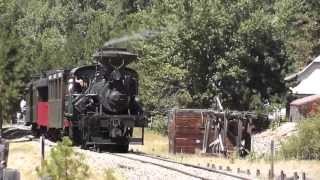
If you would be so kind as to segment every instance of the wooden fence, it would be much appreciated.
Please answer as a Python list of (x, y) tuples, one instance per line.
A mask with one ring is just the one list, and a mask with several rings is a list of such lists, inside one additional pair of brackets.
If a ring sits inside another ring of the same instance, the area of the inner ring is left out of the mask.
[[(306, 173), (304, 172), (301, 173), (295, 172), (292, 174), (287, 174), (282, 170), (281, 169), (280, 174), (276, 175), (270, 168), (267, 173), (263, 173), (267, 175), (267, 176), (264, 177), (262, 171), (259, 169), (251, 170), (253, 169), (243, 169), (239, 168), (233, 169), (229, 167), (231, 166), (226, 166), (224, 167), (220, 165), (207, 163), (206, 167), (212, 169), (225, 171), (232, 172), (239, 174), (244, 174), (255, 179), (255, 178), (260, 179), (260, 178), (263, 179), (265, 178), (270, 179), (289, 180), (306, 180)], [(201, 166), (199, 163), (198, 166)]]

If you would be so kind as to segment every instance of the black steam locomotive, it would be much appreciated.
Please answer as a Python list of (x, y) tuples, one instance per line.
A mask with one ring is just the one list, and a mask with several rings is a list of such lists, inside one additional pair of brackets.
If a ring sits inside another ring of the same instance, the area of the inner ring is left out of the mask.
[[(128, 64), (137, 59), (137, 55), (129, 52), (125, 49), (105, 47), (97, 51), (93, 56), (97, 63), (92, 65), (77, 67), (70, 70), (52, 70), (41, 76), (34, 76), (27, 88), (27, 106), (26, 121), (31, 124), (34, 134), (45, 134), (51, 139), (58, 139), (65, 135), (69, 136), (75, 143), (81, 145), (82, 148), (94, 148), (98, 149), (104, 146), (113, 147), (120, 151), (124, 152), (128, 151), (129, 143), (139, 144), (143, 144), (144, 133), (144, 129), (147, 125), (147, 120), (138, 99), (138, 75), (136, 71), (127, 67)], [(135, 126), (141, 128), (141, 136), (133, 138), (133, 130)]]

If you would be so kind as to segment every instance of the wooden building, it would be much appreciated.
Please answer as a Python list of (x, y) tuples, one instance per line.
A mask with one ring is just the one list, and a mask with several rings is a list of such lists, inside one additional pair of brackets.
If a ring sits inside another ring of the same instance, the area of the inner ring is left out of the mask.
[(290, 103), (290, 110), (289, 121), (294, 122), (301, 120), (311, 114), (317, 112), (320, 106), (320, 95), (312, 95), (303, 98), (297, 99)]
[(219, 153), (228, 154), (238, 150), (241, 153), (250, 151), (251, 145), (251, 134), (254, 127), (255, 129), (254, 123), (257, 118), (257, 116), (249, 112), (242, 112), (234, 111), (224, 112), (207, 109), (173, 109), (168, 113), (169, 122), (168, 126), (169, 138), (169, 151), (172, 153), (194, 153), (198, 152), (207, 153)]

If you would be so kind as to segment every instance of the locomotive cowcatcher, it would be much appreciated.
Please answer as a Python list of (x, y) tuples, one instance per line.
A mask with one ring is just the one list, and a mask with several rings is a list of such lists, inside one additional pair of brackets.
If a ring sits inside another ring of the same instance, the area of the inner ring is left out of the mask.
[[(99, 149), (103, 147), (110, 147), (114, 148), (118, 151), (124, 152), (128, 151), (129, 144), (143, 144), (144, 136), (144, 129), (147, 125), (147, 119), (140, 105), (138, 95), (138, 75), (136, 71), (127, 67), (128, 64), (137, 59), (137, 55), (129, 52), (125, 49), (104, 47), (96, 52), (93, 56), (96, 61), (96, 64), (79, 67), (74, 68), (70, 70), (55, 70), (49, 71), (42, 75), (33, 77), (27, 88), (27, 107), (26, 120), (32, 127), (33, 132), (38, 135), (44, 134), (51, 139), (57, 140), (63, 135), (69, 136), (75, 144), (81, 145), (82, 148), (94, 148)], [(141, 128), (141, 137), (133, 137), (133, 130), (135, 126)]]

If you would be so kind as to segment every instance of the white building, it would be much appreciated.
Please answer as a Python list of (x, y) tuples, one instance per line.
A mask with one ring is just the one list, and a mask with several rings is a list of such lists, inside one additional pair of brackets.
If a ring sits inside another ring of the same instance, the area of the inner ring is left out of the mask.
[(312, 61), (312, 62), (299, 72), (289, 76), (284, 79), (287, 81), (293, 81), (298, 84), (294, 87), (290, 87), (292, 94), (296, 97), (300, 97), (300, 99), (297, 99), (291, 102), (290, 103), (289, 121), (298, 121), (303, 119), (309, 115), (313, 113), (318, 112), (318, 108), (320, 104), (320, 55)]
[(316, 57), (311, 63), (302, 70), (299, 72), (289, 76), (285, 78), (286, 81), (290, 81), (294, 79), (297, 81), (298, 85), (294, 87), (290, 88), (293, 94), (306, 96), (309, 95), (313, 95), (317, 94), (320, 95), (320, 56)]

